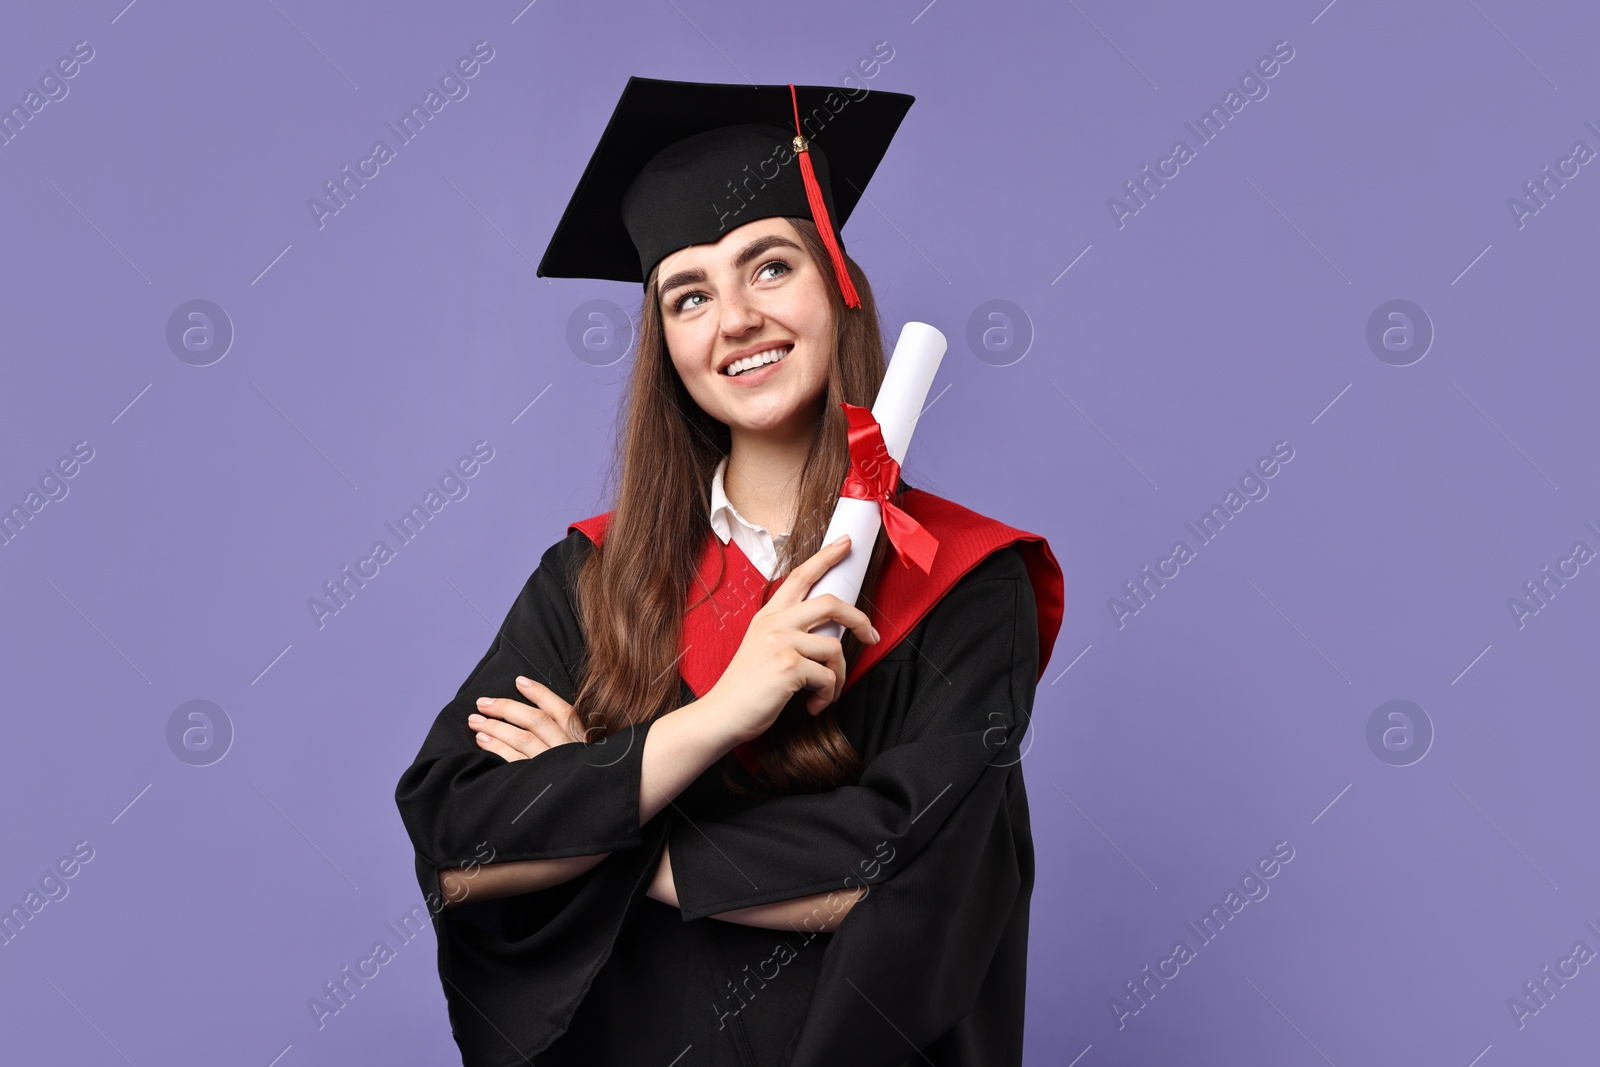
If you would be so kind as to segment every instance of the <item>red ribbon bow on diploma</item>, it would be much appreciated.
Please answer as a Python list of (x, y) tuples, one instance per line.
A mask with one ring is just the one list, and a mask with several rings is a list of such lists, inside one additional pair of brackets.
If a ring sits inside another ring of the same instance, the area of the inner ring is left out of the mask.
[(840, 496), (879, 501), (884, 530), (897, 553), (908, 566), (914, 563), (926, 574), (930, 573), (940, 543), (932, 534), (892, 500), (899, 481), (900, 465), (888, 453), (879, 425), (869, 409), (840, 401), (848, 421), (848, 446), (851, 462)]

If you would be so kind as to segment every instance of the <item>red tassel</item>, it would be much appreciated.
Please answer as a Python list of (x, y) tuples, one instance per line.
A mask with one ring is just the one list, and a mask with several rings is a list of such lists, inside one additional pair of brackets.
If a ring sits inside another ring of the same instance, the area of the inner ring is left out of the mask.
[(803, 180), (810, 208), (821, 238), (829, 254), (846, 306), (859, 309), (861, 301), (846, 268), (842, 251), (838, 245), (801, 128), (795, 86), (790, 83), (791, 98), (794, 109), (796, 135), (793, 146), (799, 158)]

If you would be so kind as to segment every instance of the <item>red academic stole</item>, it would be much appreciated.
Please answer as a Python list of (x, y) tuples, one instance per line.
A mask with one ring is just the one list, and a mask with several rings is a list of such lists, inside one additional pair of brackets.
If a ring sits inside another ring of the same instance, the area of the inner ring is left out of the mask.
[[(893, 546), (866, 611), (882, 639), (875, 645), (863, 646), (847, 677), (846, 690), (914, 628), (963, 575), (996, 550), (1020, 541), (1036, 599), (1041, 679), (1062, 621), (1064, 597), (1062, 572), (1045, 538), (1007, 525), (924, 490), (908, 487), (901, 495), (896, 518), (889, 521), (891, 503), (885, 505), (885, 527), (893, 543), (896, 529), (920, 530), (933, 539), (931, 566), (926, 574)], [(717, 682), (741, 643), (754, 613), (760, 608), (766, 580), (732, 540), (725, 546), (708, 527), (698, 576), (688, 592), (679, 663), (681, 676), (699, 698)], [(578, 529), (597, 545), (602, 542), (611, 513), (607, 512), (569, 524), (568, 530)], [(753, 749), (742, 743), (733, 751), (752, 772), (758, 766)], [(786, 574), (773, 583), (774, 590), (787, 578)]]

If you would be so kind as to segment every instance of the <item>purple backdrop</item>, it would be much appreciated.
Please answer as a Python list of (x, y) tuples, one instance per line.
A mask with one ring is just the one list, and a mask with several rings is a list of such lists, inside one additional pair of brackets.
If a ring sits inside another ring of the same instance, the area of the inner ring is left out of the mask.
[[(10, 7), (0, 39), (0, 187), (5, 193), (0, 585), (8, 725), (0, 906), (14, 914), (0, 950), (0, 1029), (28, 1063), (252, 1064), (455, 1063), (429, 932), (405, 941), (394, 930), (421, 903), (391, 790), (434, 716), (467, 675), (544, 548), (593, 511), (626, 356), (636, 285), (536, 279), (533, 269), (627, 77), (865, 85), (919, 98), (844, 235), (873, 281), (890, 338), (911, 318), (936, 324), (952, 342), (906, 468), (913, 482), (1048, 538), (1066, 573), (1066, 619), (1039, 693), (1026, 766), (1038, 859), (1027, 1004), (1029, 1064), (1496, 1065), (1571, 1062), (1594, 1045), (1600, 999), (1600, 867), (1594, 843), (1600, 508), (1593, 426), (1600, 83), (1586, 5), (1475, 0), (1389, 5), (835, 2), (762, 6), (720, 1), (346, 4), (97, 2)], [(337, 1012), (308, 1006), (384, 941), (392, 955)], [(394, 552), (341, 607), (323, 592), (382, 539)], [(433, 489), (439, 513), (407, 544), (387, 528)], [(389, 128), (433, 90), (436, 111), (409, 142)], [(477, 446), (473, 478), (446, 477)]]

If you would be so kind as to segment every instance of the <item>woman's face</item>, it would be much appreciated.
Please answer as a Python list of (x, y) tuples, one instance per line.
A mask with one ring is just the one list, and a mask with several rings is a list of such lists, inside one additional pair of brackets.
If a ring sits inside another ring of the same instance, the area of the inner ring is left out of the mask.
[[(673, 363), (692, 398), (709, 415), (733, 429), (807, 437), (813, 432), (835, 351), (835, 324), (827, 277), (814, 265), (794, 227), (782, 216), (750, 222), (731, 231), (714, 243), (689, 246), (663, 258), (658, 269), (664, 338)], [(765, 360), (786, 351), (780, 360), (730, 376), (724, 372), (751, 355)]]

